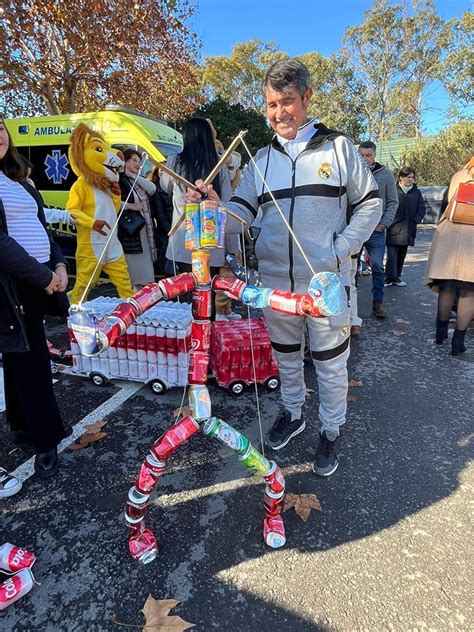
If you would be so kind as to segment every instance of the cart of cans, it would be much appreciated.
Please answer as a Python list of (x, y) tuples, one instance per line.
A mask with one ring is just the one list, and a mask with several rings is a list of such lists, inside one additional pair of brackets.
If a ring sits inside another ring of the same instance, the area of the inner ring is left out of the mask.
[[(186, 385), (191, 341), (191, 305), (183, 302), (162, 301), (146, 311), (126, 331), (125, 335), (119, 337), (113, 345), (96, 357), (90, 357), (82, 354), (69, 322), (68, 330), (72, 355), (72, 373), (89, 377), (95, 385), (102, 386), (112, 379), (122, 379), (149, 383), (155, 394), (161, 394), (168, 388)], [(83, 309), (94, 316), (99, 322), (111, 314), (114, 309), (122, 300), (118, 298), (106, 297), (99, 297), (83, 304)]]
[(212, 329), (210, 353), (210, 366), (213, 376), (220, 387), (228, 388), (234, 395), (239, 395), (252, 383), (264, 384), (270, 390), (276, 390), (280, 383), (278, 365), (272, 350), (269, 334), (263, 318), (251, 318), (247, 320), (236, 321), (218, 321), (212, 323)]

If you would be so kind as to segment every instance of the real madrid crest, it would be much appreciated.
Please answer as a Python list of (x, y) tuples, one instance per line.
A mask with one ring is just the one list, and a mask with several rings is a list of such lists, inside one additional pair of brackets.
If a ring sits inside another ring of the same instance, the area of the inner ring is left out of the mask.
[(330, 164), (326, 162), (323, 162), (320, 167), (318, 171), (319, 178), (320, 177), (324, 179), (328, 179), (331, 177), (332, 173), (332, 168)]

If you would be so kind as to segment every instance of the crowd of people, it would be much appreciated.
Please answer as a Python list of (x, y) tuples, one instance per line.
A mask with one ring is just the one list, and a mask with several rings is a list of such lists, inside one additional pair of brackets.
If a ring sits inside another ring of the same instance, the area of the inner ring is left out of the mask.
[[(198, 191), (187, 189), (157, 166), (148, 177), (139, 176), (143, 158), (138, 150), (130, 147), (123, 152), (125, 167), (119, 182), (124, 212), (135, 229), (118, 229), (133, 289), (154, 281), (157, 269), (167, 276), (191, 270), (190, 252), (184, 248), (184, 231), (181, 226), (168, 240), (168, 232), (181, 216), (185, 202), (199, 202), (203, 195), (222, 203), (251, 226), (258, 226), (256, 254), (264, 287), (306, 293), (314, 272), (338, 272), (347, 291), (347, 305), (341, 315), (318, 319), (284, 315), (265, 307), (264, 313), (280, 371), (282, 410), (268, 434), (267, 447), (279, 451), (305, 429), (304, 333), (308, 331), (310, 352), (318, 380), (320, 432), (315, 444), (314, 472), (322, 477), (333, 475), (339, 464), (343, 425), (346, 421), (347, 367), (351, 341), (360, 338), (362, 325), (357, 303), (357, 287), (361, 257), (372, 273), (373, 315), (380, 320), (389, 317), (384, 302), (384, 288), (406, 286), (402, 277), (407, 248), (415, 243), (417, 226), (425, 216), (425, 203), (417, 187), (415, 170), (409, 166), (401, 168), (396, 180), (390, 169), (376, 161), (376, 145), (368, 140), (357, 148), (344, 133), (329, 129), (307, 113), (312, 94), (310, 72), (301, 62), (289, 59), (276, 62), (268, 69), (263, 84), (267, 118), (275, 134), (270, 145), (259, 150), (241, 173), (239, 155), (235, 153), (209, 186), (203, 183), (224, 150), (211, 121), (195, 117), (183, 124), (183, 151), (168, 158), (167, 166), (197, 186)], [(14, 147), (4, 123), (0, 119), (0, 351), (3, 355), (6, 415), (14, 443), (32, 443), (35, 453), (35, 470), (39, 476), (50, 476), (58, 467), (57, 446), (66, 434), (52, 386), (50, 363), (43, 324), (45, 314), (62, 312), (68, 279), (64, 257), (48, 230), (41, 196), (27, 179), (27, 165)], [(426, 286), (439, 293), (435, 343), (446, 341), (451, 310), (457, 305), (456, 329), (452, 339), (452, 355), (457, 356), (465, 351), (465, 332), (474, 314), (474, 221), (469, 213), (472, 208), (474, 160), (453, 178), (448, 195), (449, 205), (435, 231), (427, 272)], [(229, 218), (225, 250), (214, 250), (211, 255), (211, 274), (218, 274), (225, 265), (225, 252), (237, 255), (243, 247), (240, 224)], [(228, 320), (239, 319), (226, 295), (216, 296), (216, 319)], [(22, 483), (0, 469), (0, 498), (19, 492)], [(471, 202), (456, 198), (467, 187)]]

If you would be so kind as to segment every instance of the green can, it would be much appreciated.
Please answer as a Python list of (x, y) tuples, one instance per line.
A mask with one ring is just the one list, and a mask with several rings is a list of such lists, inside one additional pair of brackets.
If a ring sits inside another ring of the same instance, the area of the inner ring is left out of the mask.
[(217, 438), (239, 455), (243, 455), (248, 450), (250, 443), (248, 439), (238, 431), (222, 420), (215, 417), (210, 417), (204, 424), (202, 430), (208, 436)]
[(255, 473), (263, 476), (268, 473), (271, 467), (269, 461), (257, 450), (250, 444), (248, 448), (243, 455), (239, 457), (239, 461), (241, 461), (243, 465), (251, 470)]

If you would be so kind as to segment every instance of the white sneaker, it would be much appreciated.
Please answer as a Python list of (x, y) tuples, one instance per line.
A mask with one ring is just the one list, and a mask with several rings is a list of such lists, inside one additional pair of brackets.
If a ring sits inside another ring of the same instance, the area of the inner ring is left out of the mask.
[(384, 287), (389, 287), (393, 285), (393, 282), (389, 281), (391, 282), (386, 282), (384, 283)]
[(364, 271), (363, 269), (361, 274), (364, 276), (369, 276), (371, 274), (371, 270), (369, 269), (365, 269)]
[(393, 285), (399, 287), (404, 287), (406, 286), (406, 282), (402, 281), (395, 281), (394, 280)]
[(19, 492), (22, 488), (22, 484), (20, 480), (13, 476), (8, 473), (4, 468), (0, 468), (0, 499), (9, 497), (14, 495)]

